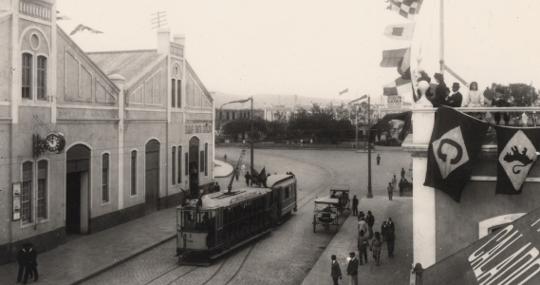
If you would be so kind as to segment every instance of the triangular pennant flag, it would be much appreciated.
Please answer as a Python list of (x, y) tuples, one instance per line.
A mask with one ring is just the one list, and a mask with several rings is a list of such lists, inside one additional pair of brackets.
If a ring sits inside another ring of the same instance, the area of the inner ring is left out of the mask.
[(525, 128), (521, 129), (517, 128), (500, 127), (495, 127), (497, 133), (498, 149), (497, 183), (496, 188), (496, 193), (501, 194), (520, 194), (522, 191), (522, 187), (529, 172), (533, 166), (537, 159), (537, 152), (540, 142), (540, 128)]
[(388, 8), (387, 9), (398, 12), (399, 14), (400, 15), (406, 18), (411, 18), (416, 14), (418, 14), (422, 3), (422, 0), (388, 0), (389, 4)]
[(383, 53), (382, 60), (380, 64), (381, 67), (401, 67), (403, 64), (405, 55), (409, 53), (410, 48), (401, 48), (403, 49), (384, 50)]
[(413, 22), (409, 22), (411, 23), (405, 23), (389, 25), (386, 27), (384, 33), (387, 37), (398, 40), (412, 40), (415, 28), (415, 23)]
[(488, 128), (488, 124), (446, 106), (440, 106), (435, 114), (435, 121), (428, 151), (428, 162), (425, 181), (424, 185), (441, 190), (458, 202), (460, 201), (462, 190), (470, 178), (472, 165), (480, 151), (483, 139)]

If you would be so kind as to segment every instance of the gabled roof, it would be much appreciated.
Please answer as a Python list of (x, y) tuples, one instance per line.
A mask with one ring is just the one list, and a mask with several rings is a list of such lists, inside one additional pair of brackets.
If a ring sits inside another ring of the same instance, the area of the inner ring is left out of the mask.
[(540, 284), (540, 258), (539, 254), (540, 246), (540, 207), (491, 234), (484, 237), (452, 255), (427, 268), (423, 273), (423, 284), (451, 285), (456, 284)]
[(90, 58), (88, 56), (72, 39), (70, 36), (65, 33), (61, 27), (57, 25), (57, 32), (59, 36), (60, 37), (72, 48), (77, 52), (77, 55), (85, 59), (89, 65), (91, 65), (97, 73), (101, 75), (103, 79), (107, 81), (107, 82), (113, 89), (115, 93), (119, 93), (119, 90), (115, 83), (111, 81), (107, 74)]
[(195, 81), (196, 81), (203, 91), (203, 92), (209, 100), (211, 102), (215, 101), (214, 100), (210, 93), (200, 79), (189, 63), (190, 62), (186, 60), (186, 64), (187, 70), (193, 77)]
[(105, 73), (109, 75), (117, 73), (126, 78), (126, 82), (130, 82), (150, 66), (154, 65), (161, 61), (162, 56), (155, 50), (126, 50), (122, 51), (114, 51), (92, 52), (86, 53)]

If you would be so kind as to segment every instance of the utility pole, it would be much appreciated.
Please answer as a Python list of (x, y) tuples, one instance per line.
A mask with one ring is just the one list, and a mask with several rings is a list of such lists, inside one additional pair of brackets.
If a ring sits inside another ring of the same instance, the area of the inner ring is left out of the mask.
[[(254, 115), (253, 100), (253, 96), (252, 96), (249, 98), (251, 102), (250, 123), (250, 161), (251, 169), (254, 169)], [(250, 172), (253, 173), (253, 171)]]
[(371, 198), (373, 197), (372, 190), (372, 180), (371, 159), (371, 126), (370, 105), (370, 98), (368, 95), (368, 105), (367, 109), (368, 123), (368, 139), (367, 143), (368, 147), (368, 189), (367, 198)]
[(359, 130), (358, 127), (358, 110), (359, 106), (357, 105), (355, 105), (355, 148), (358, 149), (358, 142), (359, 144), (358, 137)]

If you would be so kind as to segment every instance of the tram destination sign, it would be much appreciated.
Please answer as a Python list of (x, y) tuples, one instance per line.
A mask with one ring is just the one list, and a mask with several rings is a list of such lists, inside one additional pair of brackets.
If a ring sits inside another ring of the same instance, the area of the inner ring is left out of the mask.
[(495, 232), (477, 241), (455, 254), (428, 268), (424, 272), (424, 284), (532, 284), (540, 284), (540, 207)]

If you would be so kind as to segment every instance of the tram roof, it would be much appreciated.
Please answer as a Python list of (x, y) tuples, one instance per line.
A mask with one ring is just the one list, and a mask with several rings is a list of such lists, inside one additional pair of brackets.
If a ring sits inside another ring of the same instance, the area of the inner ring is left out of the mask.
[(293, 175), (287, 174), (274, 174), (267, 177), (267, 185), (270, 187), (272, 187), (276, 184), (285, 180), (293, 177)]
[(236, 189), (229, 194), (226, 192), (218, 192), (205, 195), (202, 198), (202, 209), (210, 209), (230, 206), (238, 203), (252, 199), (270, 192), (272, 190), (268, 188), (243, 187), (245, 188)]

